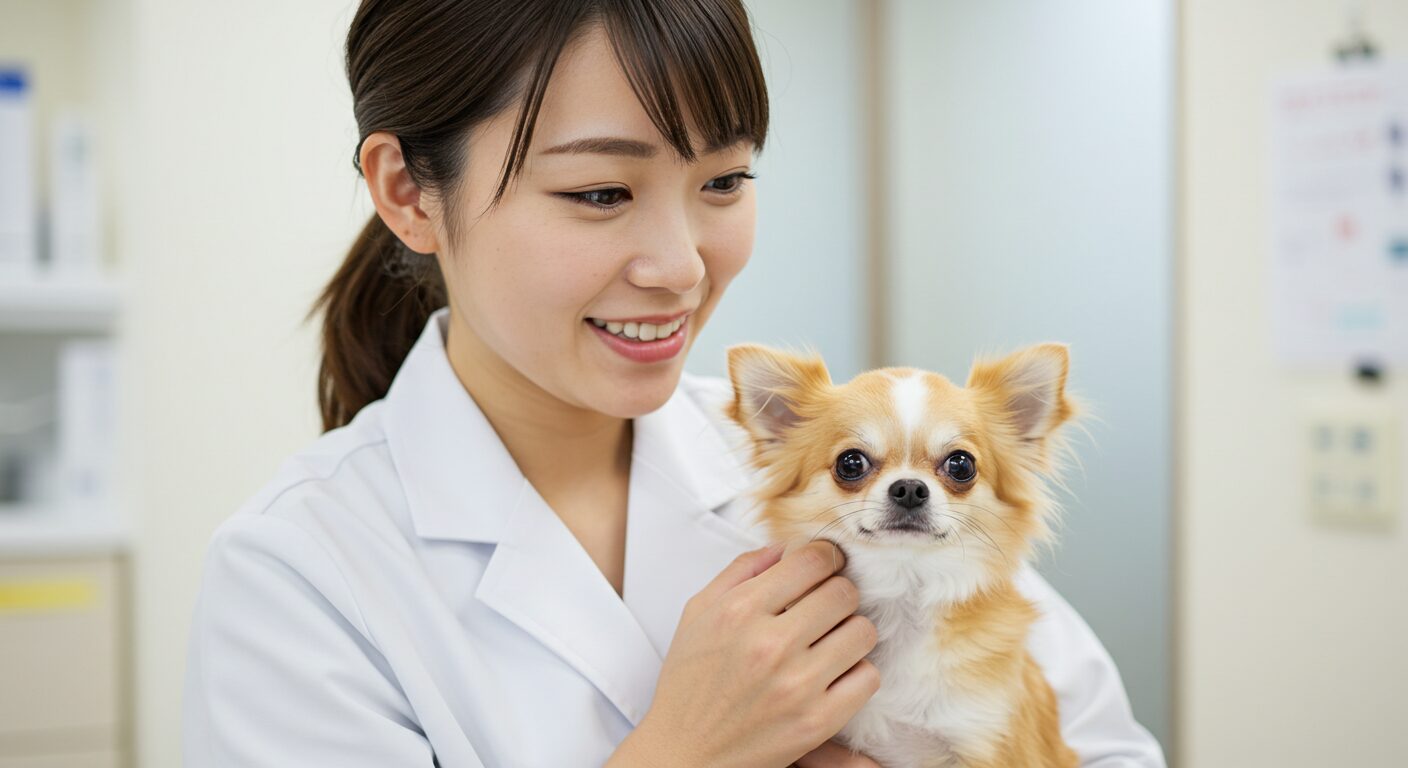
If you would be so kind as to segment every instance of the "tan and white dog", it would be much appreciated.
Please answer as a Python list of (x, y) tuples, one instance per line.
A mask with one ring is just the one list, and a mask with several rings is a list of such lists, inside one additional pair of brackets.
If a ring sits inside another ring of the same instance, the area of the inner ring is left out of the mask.
[(728, 415), (747, 432), (761, 485), (753, 490), (767, 534), (793, 548), (819, 537), (835, 541), (848, 556), (843, 573), (859, 587), (862, 612), (878, 629), (878, 644), (869, 656), (882, 674), (881, 688), (837, 737), (889, 768), (1067, 768), (1078, 765), (1077, 755), (1061, 740), (1056, 699), (1040, 668), (1025, 649), (1025, 638), (1038, 612), (1014, 587), (1014, 575), (1037, 543), (1048, 542), (1058, 507), (1048, 490), (1070, 452), (1060, 430), (1082, 409), (1066, 392), (1068, 347), (1052, 343), (1026, 348), (1001, 359), (976, 361), (963, 388), (934, 373), (908, 368), (878, 368), (841, 385), (833, 384), (822, 361), (751, 345), (730, 348), (727, 362), (735, 393)]

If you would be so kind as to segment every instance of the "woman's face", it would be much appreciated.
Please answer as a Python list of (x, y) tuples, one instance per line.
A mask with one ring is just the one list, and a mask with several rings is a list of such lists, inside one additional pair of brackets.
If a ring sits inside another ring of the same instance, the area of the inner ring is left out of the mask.
[[(662, 405), (676, 388), (688, 350), (732, 279), (745, 265), (753, 246), (756, 208), (752, 183), (738, 174), (751, 171), (751, 141), (705, 154), (696, 134), (697, 161), (686, 164), (662, 138), (633, 92), (599, 26), (563, 51), (548, 84), (521, 176), (511, 183), (498, 207), (487, 212), (510, 144), (517, 108), (511, 108), (472, 131), (458, 209), (440, 215), (458, 216), (459, 238), (450, 251), (442, 234), (438, 256), (451, 301), (451, 356), (472, 355), (456, 362), (471, 366), (504, 365), (508, 383), (536, 387), (567, 404), (623, 418), (637, 417)], [(454, 342), (466, 329), (474, 335), (462, 345)]]

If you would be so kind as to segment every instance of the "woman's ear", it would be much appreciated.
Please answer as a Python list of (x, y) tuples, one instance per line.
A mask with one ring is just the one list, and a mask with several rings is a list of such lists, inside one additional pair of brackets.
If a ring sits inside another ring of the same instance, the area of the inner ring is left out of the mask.
[(438, 253), (439, 245), (431, 218), (422, 204), (431, 202), (411, 178), (407, 170), (398, 137), (387, 131), (378, 131), (367, 136), (360, 148), (359, 163), (378, 214), (390, 230), (412, 251), (424, 254)]
[(1025, 441), (1039, 441), (1075, 414), (1075, 406), (1064, 390), (1069, 367), (1068, 346), (1060, 343), (1045, 343), (1026, 348), (996, 360), (981, 360), (974, 363), (967, 384), (969, 388), (984, 390), (994, 395), (1005, 419), (1014, 429), (1018, 438)]
[(802, 419), (801, 408), (811, 395), (829, 386), (831, 381), (822, 359), (815, 356), (804, 358), (758, 345), (737, 345), (728, 349), (728, 369), (735, 396), (727, 414), (761, 444), (774, 443)]

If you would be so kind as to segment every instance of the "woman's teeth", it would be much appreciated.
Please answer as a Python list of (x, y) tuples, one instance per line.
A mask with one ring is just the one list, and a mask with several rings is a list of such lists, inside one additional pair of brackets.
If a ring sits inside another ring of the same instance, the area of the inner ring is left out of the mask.
[(667, 338), (676, 332), (684, 321), (682, 317), (670, 323), (659, 324), (628, 322), (609, 322), (591, 318), (592, 324), (620, 337), (640, 341), (652, 341)]

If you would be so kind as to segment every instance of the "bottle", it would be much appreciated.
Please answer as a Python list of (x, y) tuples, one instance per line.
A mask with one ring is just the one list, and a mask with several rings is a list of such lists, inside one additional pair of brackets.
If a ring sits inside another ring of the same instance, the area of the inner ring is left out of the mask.
[(99, 267), (99, 195), (97, 173), (90, 122), (82, 112), (71, 108), (63, 110), (54, 120), (51, 137), (49, 228), (49, 269), (56, 274), (78, 278), (95, 276)]
[(27, 73), (20, 66), (0, 64), (0, 280), (31, 277), (35, 273), (38, 260), (36, 237), (36, 211), (33, 168), (33, 108)]

